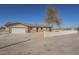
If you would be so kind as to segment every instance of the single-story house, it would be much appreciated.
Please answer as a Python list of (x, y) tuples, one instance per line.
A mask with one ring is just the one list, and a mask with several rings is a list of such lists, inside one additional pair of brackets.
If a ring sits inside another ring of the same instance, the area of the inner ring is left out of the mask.
[(46, 25), (33, 24), (28, 24), (16, 22), (17, 23), (13, 23), (5, 24), (5, 31), (11, 33), (23, 33), (32, 32), (36, 32), (49, 31), (50, 32), (51, 31), (51, 27)]

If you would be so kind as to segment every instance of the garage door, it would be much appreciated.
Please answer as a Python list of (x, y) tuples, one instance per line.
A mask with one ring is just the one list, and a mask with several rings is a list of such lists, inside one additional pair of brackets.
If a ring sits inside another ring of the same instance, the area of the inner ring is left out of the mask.
[(25, 33), (25, 30), (27, 29), (23, 28), (12, 28), (11, 33)]

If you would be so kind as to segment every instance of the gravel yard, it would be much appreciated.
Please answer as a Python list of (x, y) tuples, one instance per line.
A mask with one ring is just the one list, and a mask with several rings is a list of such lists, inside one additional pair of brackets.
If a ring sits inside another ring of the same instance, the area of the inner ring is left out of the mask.
[(3, 55), (1, 54), (6, 55), (74, 55), (75, 53), (75, 55), (79, 54), (79, 33), (75, 34), (77, 33), (73, 34), (59, 36), (49, 37), (44, 39), (43, 34), (41, 33), (31, 33), (29, 34), (4, 34), (0, 35), (0, 54)]
[(43, 53), (46, 54), (51, 54), (64, 55), (79, 55), (79, 33), (75, 34), (71, 34), (67, 35), (58, 36), (47, 38), (45, 39), (50, 42), (49, 43), (47, 46), (47, 48), (51, 49), (50, 50), (50, 52)]

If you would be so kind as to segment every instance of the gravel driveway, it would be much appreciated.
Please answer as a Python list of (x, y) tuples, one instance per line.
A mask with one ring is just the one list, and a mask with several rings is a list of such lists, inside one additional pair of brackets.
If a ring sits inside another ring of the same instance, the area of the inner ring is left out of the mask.
[[(3, 46), (15, 43), (16, 44), (6, 47), (0, 49), (0, 54), (3, 55), (1, 54), (6, 55), (74, 55), (79, 54), (79, 33), (75, 34), (66, 35), (51, 37), (43, 39), (43, 35), (41, 34), (36, 34), (30, 33), (32, 34), (19, 34), (13, 35), (15, 34), (10, 34), (0, 35), (0, 47), (4, 47)], [(28, 40), (29, 39), (31, 40)], [(24, 42), (21, 42), (22, 41)], [(16, 43), (17, 42), (19, 43)]]

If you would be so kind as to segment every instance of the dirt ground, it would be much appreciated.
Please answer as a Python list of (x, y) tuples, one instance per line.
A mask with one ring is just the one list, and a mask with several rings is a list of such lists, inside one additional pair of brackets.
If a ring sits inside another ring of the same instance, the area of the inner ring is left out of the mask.
[(28, 34), (4, 34), (0, 35), (0, 54), (3, 55), (78, 55), (79, 53), (79, 33), (75, 34), (65, 35), (60, 36), (50, 37), (44, 39), (43, 34), (44, 33), (37, 33), (33, 34), (35, 33), (32, 33)]

